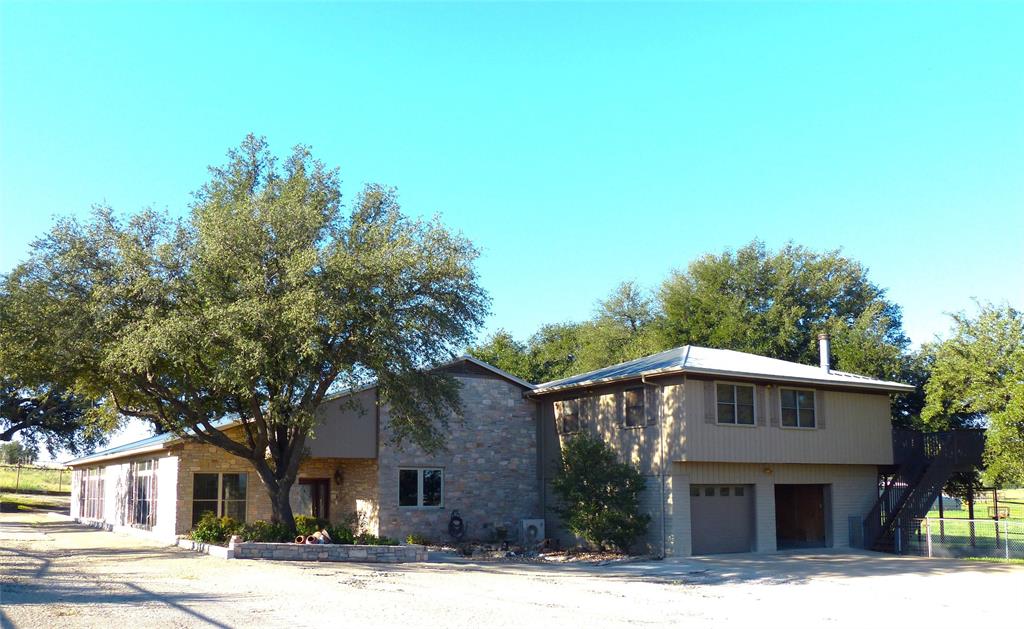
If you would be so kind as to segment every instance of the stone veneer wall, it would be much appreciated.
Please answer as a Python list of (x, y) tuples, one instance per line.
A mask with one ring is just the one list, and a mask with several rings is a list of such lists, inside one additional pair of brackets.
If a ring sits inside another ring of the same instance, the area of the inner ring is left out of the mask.
[[(386, 405), (381, 408), (381, 432), (379, 459), (379, 534), (402, 540), (410, 533), (421, 535), (432, 541), (449, 541), (447, 530), (451, 510), (458, 509), (466, 526), (466, 539), (488, 540), (492, 538), (495, 526), (506, 526), (511, 539), (519, 537), (519, 522), (521, 518), (541, 517), (538, 493), (535, 405), (523, 397), (524, 389), (501, 378), (460, 375), (462, 403), (465, 410), (464, 423), (452, 419), (447, 436), (447, 451), (429, 454), (409, 442), (400, 449), (391, 442), (387, 426), (390, 419)], [(398, 507), (398, 470), (405, 467), (439, 467), (444, 469), (443, 505), (439, 508)]]
[[(196, 473), (247, 473), (246, 506), (246, 521), (270, 520), (272, 515), (271, 503), (258, 475), (249, 462), (207, 444), (187, 443), (175, 448), (178, 459), (177, 480), (176, 533), (184, 534), (191, 528), (194, 479)], [(372, 459), (309, 459), (300, 465), (299, 478), (328, 478), (330, 485), (330, 520), (334, 523), (347, 523), (356, 513), (360, 531), (377, 534), (376, 504), (377, 462)], [(335, 471), (341, 469), (343, 480), (340, 486), (334, 479)]]
[(345, 561), (375, 563), (421, 562), (427, 561), (428, 555), (426, 547), (419, 545), (380, 546), (329, 544), (299, 544), (255, 543), (248, 542), (236, 544), (232, 547), (234, 559), (263, 559), (309, 561)]

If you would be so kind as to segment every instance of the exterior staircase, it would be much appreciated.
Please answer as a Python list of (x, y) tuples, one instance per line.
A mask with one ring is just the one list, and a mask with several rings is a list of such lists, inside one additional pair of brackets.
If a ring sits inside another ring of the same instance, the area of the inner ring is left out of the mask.
[(880, 496), (864, 521), (864, 540), (866, 548), (879, 551), (901, 553), (907, 546), (915, 520), (925, 517), (953, 473), (967, 470), (980, 465), (984, 442), (984, 430), (960, 430), (931, 433), (897, 429), (893, 431), (894, 467), (891, 474), (880, 479)]

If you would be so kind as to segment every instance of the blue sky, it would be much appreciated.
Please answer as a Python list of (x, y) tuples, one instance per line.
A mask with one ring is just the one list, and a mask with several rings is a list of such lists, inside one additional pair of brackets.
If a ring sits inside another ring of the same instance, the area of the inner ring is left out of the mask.
[(503, 327), (524, 338), (545, 322), (582, 319), (620, 281), (633, 278), (650, 287), (702, 253), (739, 247), (757, 236), (775, 248), (789, 239), (816, 249), (840, 248), (869, 267), (871, 278), (905, 309), (905, 327), (916, 344), (948, 330), (948, 312), (973, 309), (972, 298), (1024, 303), (1024, 4), (944, 3), (416, 4), (57, 4), (2, 2), (0, 20), (0, 273), (15, 265), (56, 214), (84, 214), (96, 202), (127, 212), (150, 206), (182, 213), (214, 164), (249, 131), (265, 135), (279, 154), (301, 141), (328, 164), (340, 166), (348, 199), (367, 181), (396, 185), (408, 213), (435, 214), (481, 247), (480, 275), (494, 302), (487, 330)]

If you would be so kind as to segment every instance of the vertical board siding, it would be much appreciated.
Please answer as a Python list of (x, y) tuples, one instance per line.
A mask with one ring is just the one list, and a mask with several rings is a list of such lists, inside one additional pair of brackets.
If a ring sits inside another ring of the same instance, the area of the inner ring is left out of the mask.
[[(753, 427), (715, 424), (706, 422), (709, 400), (713, 400), (714, 382), (688, 379), (685, 386), (696, 393), (686, 396), (685, 424), (681, 438), (672, 442), (671, 459), (678, 461), (695, 461), (868, 464), (883, 465), (892, 463), (892, 451), (889, 397), (884, 394), (855, 393), (816, 390), (816, 401), (820, 418), (816, 429), (789, 429), (778, 426), (778, 387), (771, 387), (764, 396), (768, 401), (768, 408), (759, 407), (757, 425)], [(761, 421), (766, 410), (769, 419), (767, 426)]]

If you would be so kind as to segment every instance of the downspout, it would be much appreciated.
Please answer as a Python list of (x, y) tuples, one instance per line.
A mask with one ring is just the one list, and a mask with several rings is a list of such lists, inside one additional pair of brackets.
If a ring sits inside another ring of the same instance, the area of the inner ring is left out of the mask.
[[(661, 403), (660, 396), (656, 396), (657, 400), (656, 411), (656, 419), (658, 427), (659, 455), (659, 483), (661, 514), (661, 558), (665, 557), (667, 548), (666, 531), (666, 512), (665, 489), (665, 453), (663, 420), (661, 410)], [(645, 374), (641, 374), (641, 381), (644, 385), (654, 387), (656, 391), (659, 386), (647, 381)]]

